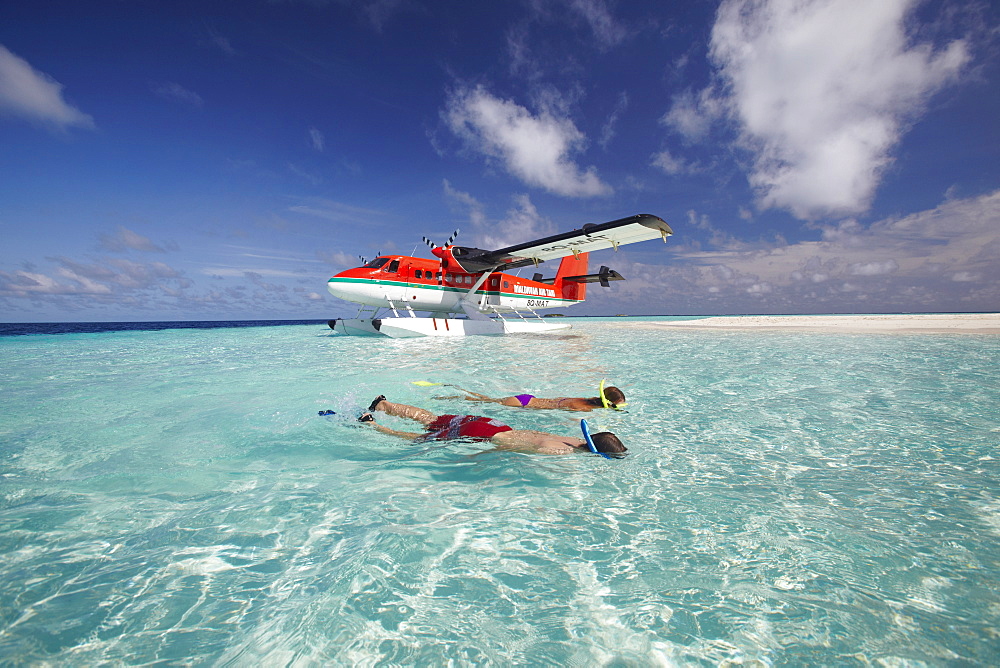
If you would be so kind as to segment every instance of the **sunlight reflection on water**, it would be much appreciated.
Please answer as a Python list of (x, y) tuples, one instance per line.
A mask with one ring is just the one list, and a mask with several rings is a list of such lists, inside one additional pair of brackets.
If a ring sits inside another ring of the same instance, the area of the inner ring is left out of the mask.
[[(949, 662), (993, 665), (1000, 647), (998, 445), (998, 350), (995, 337), (656, 332), (615, 322), (576, 320), (570, 335), (401, 341), (338, 337), (317, 326), (109, 333), (0, 339), (6, 410), (0, 420), (3, 477), (0, 579), (1, 653), (12, 663), (254, 663), (425, 664), (710, 663), (807, 664)], [(518, 427), (577, 434), (576, 415), (443, 400), (454, 388), (414, 386), (412, 380), (457, 384), (490, 395), (593, 396), (602, 377), (625, 390), (629, 413), (593, 413), (588, 420), (621, 436), (632, 453), (625, 460), (517, 455), (466, 443), (406, 444), (357, 425), (352, 418), (378, 394), (441, 412), (484, 412)]]

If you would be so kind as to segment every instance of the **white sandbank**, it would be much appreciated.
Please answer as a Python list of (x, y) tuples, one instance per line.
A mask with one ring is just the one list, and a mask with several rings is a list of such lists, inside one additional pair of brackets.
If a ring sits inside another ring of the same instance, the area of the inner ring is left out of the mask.
[(967, 334), (1000, 334), (1000, 313), (988, 314), (944, 314), (826, 315), (777, 316), (765, 315), (743, 316), (722, 316), (680, 321), (620, 323), (628, 327), (686, 330), (756, 330), (839, 333), (918, 333), (937, 334), (944, 333)]

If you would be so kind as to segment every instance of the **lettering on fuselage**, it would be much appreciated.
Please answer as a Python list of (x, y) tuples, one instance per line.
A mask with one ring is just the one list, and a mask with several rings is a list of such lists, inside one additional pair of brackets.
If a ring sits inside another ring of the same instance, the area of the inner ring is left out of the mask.
[(531, 286), (526, 286), (518, 284), (513, 285), (513, 291), (518, 294), (522, 294), (551, 297), (555, 297), (555, 291), (551, 289), (539, 288)]

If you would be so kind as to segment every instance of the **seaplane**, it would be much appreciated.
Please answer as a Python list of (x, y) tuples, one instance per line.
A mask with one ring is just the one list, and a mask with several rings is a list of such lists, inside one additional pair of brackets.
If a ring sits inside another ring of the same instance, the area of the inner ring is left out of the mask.
[[(609, 222), (584, 225), (578, 229), (492, 251), (454, 245), (458, 231), (441, 247), (424, 238), (436, 260), (400, 255), (382, 255), (330, 277), (327, 286), (330, 295), (362, 305), (355, 318), (329, 320), (328, 325), (335, 333), (365, 336), (386, 336), (395, 338), (546, 333), (571, 328), (565, 321), (538, 316), (537, 310), (568, 307), (585, 301), (587, 285), (593, 282), (610, 288), (610, 282), (625, 280), (618, 272), (602, 265), (597, 273), (588, 273), (589, 253), (655, 239), (666, 241), (673, 232), (667, 223), (653, 215), (641, 214)], [(535, 272), (530, 279), (507, 272), (556, 260), (561, 260), (554, 278)]]

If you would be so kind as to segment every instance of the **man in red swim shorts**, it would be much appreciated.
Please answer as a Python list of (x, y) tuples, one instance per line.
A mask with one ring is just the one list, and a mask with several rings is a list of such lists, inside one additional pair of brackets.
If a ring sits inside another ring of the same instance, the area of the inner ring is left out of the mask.
[(497, 434), (503, 432), (512, 431), (512, 428), (496, 420), (480, 416), (466, 415), (439, 415), (436, 419), (426, 426), (427, 433), (418, 440), (450, 440), (462, 438), (466, 439), (487, 441)]
[[(360, 421), (372, 423), (379, 432), (414, 441), (447, 440), (460, 439), (491, 442), (500, 449), (541, 454), (567, 454), (575, 452), (591, 452), (585, 439), (557, 435), (531, 430), (516, 430), (496, 420), (481, 416), (467, 415), (437, 415), (421, 408), (387, 401), (381, 394), (372, 403), (368, 412), (361, 416)], [(423, 424), (426, 430), (422, 433), (400, 431), (375, 423), (372, 411), (379, 411), (393, 416), (411, 419)], [(628, 450), (612, 432), (601, 432), (591, 436), (598, 452), (620, 456)]]

